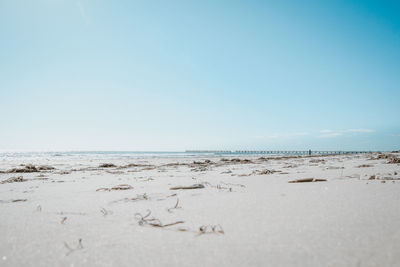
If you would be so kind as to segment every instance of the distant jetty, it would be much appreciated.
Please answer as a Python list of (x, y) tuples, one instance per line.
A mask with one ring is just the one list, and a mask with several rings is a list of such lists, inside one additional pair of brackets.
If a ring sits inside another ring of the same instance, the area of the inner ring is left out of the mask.
[(307, 150), (303, 151), (291, 150), (233, 150), (235, 151), (227, 150), (187, 150), (184, 152), (188, 153), (211, 154), (264, 154), (287, 155), (324, 155), (347, 154), (354, 154), (371, 153), (376, 151), (317, 151)]

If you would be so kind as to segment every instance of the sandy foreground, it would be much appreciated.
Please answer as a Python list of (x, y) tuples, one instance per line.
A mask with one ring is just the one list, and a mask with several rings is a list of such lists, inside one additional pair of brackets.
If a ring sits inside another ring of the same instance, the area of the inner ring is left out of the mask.
[[(345, 155), (316, 157), (287, 157), (275, 159), (246, 156), (238, 158), (171, 158), (94, 160), (50, 161), (45, 159), (26, 161), (17, 160), (0, 162), (0, 221), (0, 266), (400, 266), (400, 163), (391, 163), (400, 153), (384, 154)], [(292, 180), (306, 178), (327, 179), (319, 182), (288, 183)], [(190, 188), (172, 190), (178, 186)]]

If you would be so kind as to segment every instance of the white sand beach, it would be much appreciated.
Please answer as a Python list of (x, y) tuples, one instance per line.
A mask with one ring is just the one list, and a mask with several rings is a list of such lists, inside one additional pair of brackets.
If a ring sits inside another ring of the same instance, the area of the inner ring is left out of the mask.
[[(106, 162), (102, 159), (14, 159), (0, 162), (0, 266), (400, 266), (400, 164), (395, 159), (400, 157), (399, 153), (371, 154), (319, 156), (311, 157), (301, 156), (269, 158), (260, 156), (179, 158), (111, 159)], [(306, 178), (327, 179), (319, 182), (288, 183), (293, 180)]]

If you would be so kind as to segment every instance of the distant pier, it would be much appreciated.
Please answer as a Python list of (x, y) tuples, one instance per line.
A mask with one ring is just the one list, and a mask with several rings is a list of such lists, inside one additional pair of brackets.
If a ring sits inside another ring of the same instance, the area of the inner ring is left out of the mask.
[(322, 151), (318, 150), (314, 151), (306, 150), (270, 150), (237, 150), (233, 151), (229, 150), (187, 150), (184, 152), (189, 153), (197, 153), (201, 154), (205, 153), (212, 154), (243, 154), (256, 155), (263, 154), (286, 155), (330, 155), (351, 154), (356, 154), (371, 153), (376, 151)]

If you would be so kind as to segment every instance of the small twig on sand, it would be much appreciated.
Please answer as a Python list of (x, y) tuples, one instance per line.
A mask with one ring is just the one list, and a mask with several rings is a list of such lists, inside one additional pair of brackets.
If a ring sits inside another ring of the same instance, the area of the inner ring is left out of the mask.
[(341, 173), (340, 178), (343, 178), (344, 164), (344, 162), (343, 162), (341, 170)]
[(150, 223), (148, 224), (154, 227), (160, 227), (162, 228), (172, 226), (177, 224), (181, 224), (185, 222), (183, 221), (177, 221), (172, 223), (166, 224), (162, 224), (158, 219), (157, 221), (159, 222), (154, 223)]
[(141, 200), (148, 200), (151, 198), (145, 193), (143, 194), (137, 194), (136, 197), (130, 198), (125, 198), (117, 200), (110, 202), (111, 203), (115, 203), (123, 201), (126, 202), (133, 202)]
[(82, 240), (81, 238), (78, 240), (78, 244), (76, 248), (72, 248), (67, 244), (69, 243), (64, 242), (64, 246), (68, 249), (68, 253), (67, 251), (66, 255), (67, 256), (73, 252), (77, 250), (80, 250), (84, 248), (82, 244)]
[(28, 200), (26, 199), (13, 199), (15, 200), (11, 200), (11, 202), (24, 202)]
[(62, 224), (66, 224), (65, 223), (67, 219), (67, 217), (63, 217), (60, 223)]
[(102, 213), (104, 217), (112, 213), (112, 212), (105, 209), (106, 208), (101, 208), (100, 212)]
[(145, 224), (145, 222), (146, 224), (148, 220), (146, 219), (151, 215), (151, 211), (149, 210), (147, 210), (148, 213), (144, 216), (140, 213), (135, 213), (135, 215), (134, 215), (137, 220), (138, 220), (138, 224), (141, 225)]
[(11, 203), (20, 202), (24, 202), (28, 200), (26, 199), (13, 199), (9, 200), (0, 200), (0, 203)]
[(158, 227), (162, 228), (167, 227), (178, 224), (184, 223), (184, 221), (179, 221), (171, 223), (165, 224), (164, 224), (158, 219), (151, 217), (150, 218), (151, 212), (149, 209), (148, 212), (144, 217), (142, 214), (138, 213), (135, 214), (135, 217), (138, 221), (138, 223), (140, 226), (149, 225), (153, 227)]
[(179, 202), (179, 198), (177, 198), (177, 201), (174, 207), (170, 208), (167, 209), (168, 212), (172, 213), (172, 210), (174, 209), (178, 209), (182, 208), (178, 206)]

